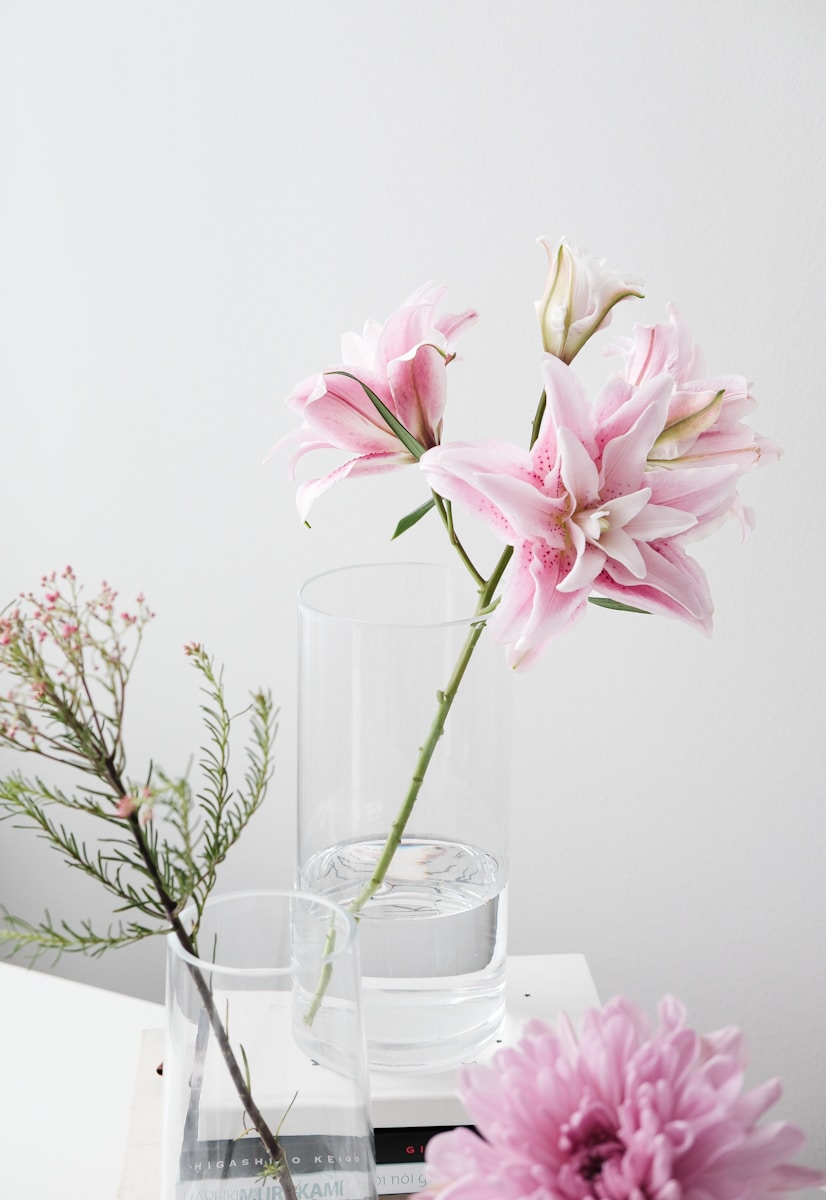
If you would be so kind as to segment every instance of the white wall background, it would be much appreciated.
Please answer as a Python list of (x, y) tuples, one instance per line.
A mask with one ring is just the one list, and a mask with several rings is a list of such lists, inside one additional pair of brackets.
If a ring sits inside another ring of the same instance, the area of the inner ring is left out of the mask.
[[(277, 782), (256, 830), (227, 866), (225, 887), (289, 879), (294, 825), (294, 593), (305, 576), (349, 561), (446, 554), (433, 525), (388, 548), (393, 521), (418, 500), (413, 474), (347, 485), (318, 505), (311, 533), (299, 525), (283, 461), (261, 468), (263, 453), (294, 424), (281, 402), (297, 379), (336, 360), (339, 332), (385, 316), (424, 279), (446, 281), (453, 310), (476, 305), (482, 321), (463, 341), (464, 361), (451, 368), (450, 435), (523, 437), (538, 389), (538, 338), (532, 308), (545, 276), (536, 236), (565, 234), (647, 281), (647, 299), (619, 313), (616, 330), (659, 319), (666, 300), (680, 303), (713, 371), (747, 374), (761, 403), (756, 426), (785, 446), (784, 462), (745, 481), (759, 527), (743, 548), (733, 526), (699, 549), (717, 603), (716, 634), (710, 643), (679, 625), (595, 612), (518, 683), (512, 805), (512, 949), (516, 952), (584, 950), (604, 998), (622, 990), (649, 1006), (666, 990), (683, 996), (697, 1025), (742, 1024), (750, 1035), (755, 1079), (784, 1076), (783, 1112), (807, 1128), (811, 1159), (826, 1163), (826, 956), (824, 942), (823, 564), (819, 546), (824, 406), (822, 380), (826, 6), (819, 0), (640, 0), (312, 3), (212, 0), (7, 0), (0, 4), (0, 592), (5, 600), (68, 561), (90, 584), (107, 577), (129, 597), (143, 588), (158, 612), (135, 683), (129, 733), (135, 773), (149, 756), (178, 771), (198, 744), (197, 691), (180, 646), (195, 637), (226, 662), (236, 702), (256, 683), (270, 684), (282, 706)], [(99, 897), (41, 845), (0, 824), (0, 900), (19, 914), (99, 912)], [(55, 970), (139, 995), (161, 997), (163, 949), (158, 942), (96, 962), (63, 960)], [(591, 354), (592, 382), (605, 369)]]

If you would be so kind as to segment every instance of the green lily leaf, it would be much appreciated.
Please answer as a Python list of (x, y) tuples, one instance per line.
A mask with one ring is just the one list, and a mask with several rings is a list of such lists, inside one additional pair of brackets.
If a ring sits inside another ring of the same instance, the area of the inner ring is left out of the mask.
[(432, 497), (399, 521), (393, 534), (391, 540), (394, 540), (421, 520), (429, 511), (435, 507), (435, 501)]
[(618, 601), (609, 598), (597, 597), (591, 596), (588, 601), (592, 604), (616, 611), (621, 611), (646, 615), (651, 615), (648, 611), (640, 608), (624, 604)]
[(426, 450), (400, 422), (377, 395), (365, 384), (355, 376), (346, 371), (332, 371), (327, 374), (345, 376), (359, 383), (385, 422), (399, 440), (417, 461), (424, 454)]

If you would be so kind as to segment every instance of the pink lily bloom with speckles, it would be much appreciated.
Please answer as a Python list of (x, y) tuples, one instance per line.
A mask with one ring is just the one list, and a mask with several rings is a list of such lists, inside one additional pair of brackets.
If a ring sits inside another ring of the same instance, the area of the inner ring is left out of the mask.
[(418, 288), (384, 324), (368, 320), (361, 335), (350, 333), (342, 337), (342, 364), (299, 383), (287, 401), (288, 407), (302, 417), (301, 427), (280, 440), (268, 457), (287, 444), (299, 445), (290, 465), (291, 474), (300, 458), (314, 450), (341, 450), (355, 456), (326, 475), (298, 486), (297, 499), (300, 516), (304, 520), (316, 498), (344, 478), (385, 472), (416, 461), (378, 411), (362, 385), (367, 385), (421, 446), (427, 449), (439, 443), (446, 397), (446, 365), (456, 356), (455, 339), (478, 318), (473, 310), (438, 317), (435, 311), (446, 290), (431, 283)]
[(781, 1094), (778, 1080), (744, 1091), (746, 1056), (743, 1036), (734, 1026), (702, 1036), (687, 1026), (685, 1009), (673, 996), (662, 999), (656, 1026), (643, 1011), (622, 997), (585, 1014), (579, 1034), (564, 1015), (555, 1029), (537, 1020), (529, 1024), (519, 1045), (497, 1052), (490, 1067), (464, 1067), (459, 1073), (459, 1092), (478, 1133), (462, 1128), (435, 1136), (427, 1146), (427, 1161), (434, 1181), (429, 1193), (445, 1200), (766, 1200), (824, 1182), (824, 1173), (787, 1161), (804, 1145), (804, 1134), (790, 1122), (761, 1120)]
[[(745, 378), (739, 375), (706, 376), (701, 351), (694, 343), (684, 320), (674, 306), (668, 306), (668, 322), (650, 326), (637, 325), (631, 339), (618, 339), (608, 352), (621, 356), (624, 367), (624, 378), (634, 386), (640, 386), (647, 380), (666, 374), (671, 376), (675, 384), (664, 428), (649, 452), (649, 464), (667, 470), (687, 467), (707, 467), (734, 463), (739, 475), (758, 466), (777, 461), (781, 453), (777, 445), (754, 431), (744, 420), (756, 407)], [(729, 510), (739, 519), (744, 536), (754, 527), (753, 512), (744, 506), (733, 488)], [(717, 523), (727, 516), (720, 513)]]
[(736, 466), (730, 464), (699, 471), (663, 472), (648, 469), (647, 457), (665, 425), (674, 386), (668, 375), (648, 380), (636, 388), (618, 378), (592, 407), (571, 367), (549, 355), (542, 364), (548, 404), (539, 436), (529, 452), (509, 443), (451, 443), (429, 450), (420, 461), (431, 486), (437, 493), (478, 513), (500, 539), (514, 547), (514, 557), (505, 574), (501, 601), (489, 621), (491, 637), (509, 646), (508, 657), (512, 666), (532, 666), (548, 641), (582, 617), (592, 592), (645, 610), (679, 618), (709, 633), (713, 606), (704, 572), (684, 551), (680, 540), (729, 502)]

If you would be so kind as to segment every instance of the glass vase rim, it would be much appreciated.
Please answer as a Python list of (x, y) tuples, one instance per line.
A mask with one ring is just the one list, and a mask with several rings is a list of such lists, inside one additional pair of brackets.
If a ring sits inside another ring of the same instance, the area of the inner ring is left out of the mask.
[[(357, 924), (352, 915), (338, 903), (321, 894), (311, 892), (305, 889), (284, 888), (280, 889), (242, 889), (210, 896), (204, 906), (204, 912), (213, 907), (243, 900), (268, 899), (305, 900), (328, 910), (343, 922), (343, 928), (336, 932), (347, 935), (341, 938), (337, 936), (334, 949), (329, 954), (320, 954), (318, 958), (319, 968), (332, 964), (353, 948), (357, 933)], [(290, 976), (295, 971), (295, 964), (292, 959), (283, 966), (239, 967), (226, 965), (191, 954), (182, 946), (173, 930), (166, 934), (169, 951), (182, 962), (202, 970), (237, 978), (277, 978)], [(182, 924), (195, 907), (191, 902), (181, 911), (179, 918)]]
[(424, 568), (432, 569), (456, 579), (470, 579), (464, 569), (455, 563), (446, 564), (425, 560), (402, 560), (390, 562), (381, 561), (347, 564), (317, 573), (303, 581), (298, 590), (297, 598), (299, 610), (332, 623), (369, 626), (375, 628), (411, 628), (434, 629), (466, 626), (480, 617), (475, 610), (468, 611), (464, 616), (421, 621), (414, 624), (408, 621), (344, 615), (330, 612), (306, 600), (305, 595), (307, 590), (320, 581), (334, 576), (353, 573), (364, 570), (392, 571), (397, 569)]

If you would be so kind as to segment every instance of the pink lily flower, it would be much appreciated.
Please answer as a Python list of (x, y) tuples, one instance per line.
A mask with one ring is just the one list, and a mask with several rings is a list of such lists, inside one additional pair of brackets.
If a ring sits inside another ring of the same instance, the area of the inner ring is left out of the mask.
[(445, 367), (457, 355), (453, 344), (460, 333), (478, 318), (474, 310), (436, 317), (436, 309), (446, 289), (429, 283), (414, 292), (384, 324), (368, 320), (361, 336), (352, 333), (342, 336), (342, 364), (299, 383), (287, 401), (288, 408), (302, 416), (302, 427), (280, 439), (268, 457), (287, 444), (298, 445), (289, 467), (294, 477), (296, 462), (312, 450), (333, 449), (356, 455), (326, 475), (300, 485), (296, 496), (301, 520), (305, 520), (316, 498), (344, 478), (385, 472), (417, 461), (387, 424), (363, 388), (367, 385), (421, 446), (429, 448), (439, 444), (446, 397)]
[[(777, 445), (754, 431), (744, 420), (756, 407), (745, 378), (738, 375), (706, 376), (700, 350), (693, 342), (687, 326), (676, 308), (668, 306), (668, 324), (636, 326), (632, 339), (619, 339), (608, 352), (619, 355), (624, 361), (624, 378), (635, 387), (664, 373), (671, 376), (675, 386), (664, 427), (649, 453), (649, 465), (668, 470), (689, 466), (706, 468), (726, 464), (735, 464), (738, 476), (758, 466), (777, 461), (782, 453)], [(752, 510), (744, 507), (734, 486), (730, 506), (703, 530), (707, 534), (731, 512), (739, 519), (744, 538), (754, 526)]]
[(609, 324), (613, 307), (622, 299), (632, 296), (642, 297), (641, 284), (635, 279), (626, 280), (607, 266), (605, 260), (586, 255), (582, 250), (569, 246), (564, 237), (555, 250), (544, 237), (538, 240), (546, 250), (549, 266), (543, 297), (535, 305), (545, 351), (569, 364), (593, 333)]
[(648, 455), (664, 427), (673, 393), (673, 380), (665, 374), (633, 387), (619, 380), (609, 385), (612, 394), (591, 407), (573, 370), (550, 355), (543, 362), (548, 407), (540, 434), (530, 452), (508, 443), (452, 443), (433, 448), (422, 457), (421, 466), (435, 492), (478, 513), (502, 541), (515, 547), (514, 557), (505, 576), (501, 600), (489, 622), (492, 638), (509, 646), (509, 662), (516, 667), (536, 663), (547, 641), (583, 617), (591, 592), (683, 620), (709, 633), (713, 606), (704, 574), (680, 544), (710, 515), (728, 503), (736, 466), (726, 465), (701, 471), (661, 472), (648, 468)]

